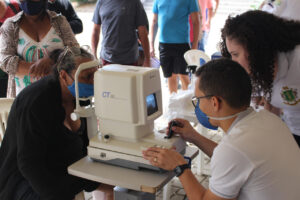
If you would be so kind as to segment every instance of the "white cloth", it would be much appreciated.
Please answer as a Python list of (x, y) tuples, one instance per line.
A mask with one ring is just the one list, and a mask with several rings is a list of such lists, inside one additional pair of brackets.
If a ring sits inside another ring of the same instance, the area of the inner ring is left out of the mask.
[(300, 75), (300, 44), (292, 51), (278, 54), (278, 71), (275, 78), (273, 83), (272, 96), (271, 104), (274, 106), (282, 109), (284, 114), (283, 118), (293, 134), (300, 136)]
[[(50, 52), (54, 50), (60, 48), (61, 50), (64, 46), (64, 45), (62, 40), (56, 32), (54, 28), (55, 27), (51, 27), (47, 34), (43, 37), (41, 41), (39, 42), (36, 41), (26, 34), (22, 28), (19, 29), (19, 38), (17, 50), (18, 56), (23, 60), (27, 62), (34, 62), (46, 56), (49, 56)], [(16, 86), (16, 94), (17, 94), (23, 89), (29, 85), (37, 79), (33, 79), (28, 73), (28, 75), (22, 76), (15, 76)]]
[(277, 5), (276, 8), (273, 13), (278, 16), (289, 19), (300, 20), (300, 16), (299, 12), (300, 8), (300, 0), (276, 0)]
[(219, 144), (214, 150), (211, 162), (211, 177), (209, 185), (209, 189), (216, 195), (223, 198), (236, 198), (240, 200), (300, 200), (300, 194), (299, 184), (300, 180), (300, 150), (288, 128), (280, 118), (265, 110), (258, 111), (260, 112), (253, 111), (242, 118), (238, 117), (228, 132)]

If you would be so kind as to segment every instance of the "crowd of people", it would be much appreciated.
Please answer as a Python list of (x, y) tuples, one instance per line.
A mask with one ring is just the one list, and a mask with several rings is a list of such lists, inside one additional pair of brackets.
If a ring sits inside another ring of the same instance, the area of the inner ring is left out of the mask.
[[(76, 194), (83, 190), (92, 191), (103, 191), (106, 199), (113, 199), (112, 186), (75, 177), (67, 173), (68, 166), (86, 155), (88, 140), (85, 121), (81, 119), (74, 121), (70, 120), (70, 114), (74, 109), (74, 75), (79, 64), (100, 58), (103, 65), (118, 64), (151, 67), (150, 59), (156, 55), (154, 42), (157, 31), (159, 31), (159, 58), (164, 76), (167, 80), (170, 94), (178, 91), (178, 78), (186, 91), (190, 82), (183, 54), (190, 49), (199, 49), (204, 51), (212, 20), (219, 6), (219, 0), (175, 0), (153, 0), (153, 18), (150, 24), (143, 6), (140, 0), (97, 0), (92, 20), (94, 24), (91, 34), (91, 53), (80, 46), (74, 35), (83, 32), (83, 25), (69, 0), (0, 0), (0, 89), (0, 96), (15, 98), (10, 112), (6, 132), (0, 147), (0, 199), (24, 200), (39, 199), (73, 199)], [(174, 172), (181, 182), (189, 199), (234, 199), (247, 200), (251, 199), (294, 200), (300, 199), (300, 191), (297, 186), (300, 181), (300, 147), (300, 63), (300, 24), (298, 10), (300, 4), (298, 0), (264, 1), (260, 8), (265, 11), (255, 10), (228, 17), (221, 31), (220, 48), (223, 58), (211, 61), (199, 68), (196, 72), (195, 95), (192, 100), (198, 122), (208, 129), (220, 128), (226, 133), (219, 145), (195, 131), (188, 121), (181, 119), (174, 119), (178, 124), (171, 129), (185, 140), (194, 144), (211, 158), (211, 176), (208, 189), (203, 188), (191, 172), (191, 167), (182, 156), (173, 149), (153, 148), (143, 151), (144, 158), (153, 165)], [(80, 72), (79, 82), (93, 89), (93, 74), (98, 66)], [(263, 110), (257, 111), (250, 106), (251, 102), (264, 106)], [(101, 34), (102, 40), (100, 55), (96, 54)], [(143, 52), (143, 61), (139, 61), (141, 48)]]

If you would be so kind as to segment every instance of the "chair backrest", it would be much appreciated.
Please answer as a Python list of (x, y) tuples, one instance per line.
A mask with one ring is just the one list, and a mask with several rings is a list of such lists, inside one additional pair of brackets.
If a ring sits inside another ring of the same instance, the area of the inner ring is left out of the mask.
[(198, 66), (197, 67), (197, 68), (201, 66), (200, 59), (203, 59), (205, 63), (209, 61), (210, 61), (210, 57), (204, 52), (200, 50), (192, 49), (193, 50), (189, 50), (185, 52), (184, 57), (188, 65)]
[(0, 143), (1, 143), (4, 136), (5, 131), (7, 126), (7, 121), (9, 112), (12, 104), (14, 100), (14, 98), (0, 98)]

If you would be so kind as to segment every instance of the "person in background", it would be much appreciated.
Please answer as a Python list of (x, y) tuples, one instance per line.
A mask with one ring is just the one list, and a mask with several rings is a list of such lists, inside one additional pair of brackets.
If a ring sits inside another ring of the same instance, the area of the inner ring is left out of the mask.
[(109, 64), (111, 63), (129, 65), (138, 65), (138, 58), (139, 54), (138, 39), (139, 37), (144, 54), (144, 61), (143, 66), (150, 67), (149, 41), (148, 38), (148, 19), (142, 4), (139, 0), (124, 1), (122, 0), (98, 0), (95, 9), (93, 18), (94, 26), (92, 32), (91, 46), (94, 56), (97, 57), (97, 51), (101, 28), (103, 37), (100, 54), (100, 58), (102, 59), (103, 65)]
[(81, 20), (77, 15), (70, 1), (68, 0), (48, 0), (48, 10), (53, 11), (59, 14), (60, 13), (64, 16), (65, 16), (71, 27), (74, 34), (77, 34), (82, 33), (83, 29), (83, 25)]
[(151, 165), (175, 172), (181, 182), (189, 200), (281, 200), (285, 199), (298, 200), (300, 196), (299, 184), (300, 178), (300, 158), (300, 150), (285, 123), (275, 115), (265, 110), (257, 112), (250, 107), (252, 87), (250, 78), (246, 71), (237, 63), (229, 59), (221, 58), (207, 63), (197, 70), (196, 74), (197, 78), (193, 103), (195, 107), (195, 113), (199, 122), (205, 127), (211, 129), (221, 128), (225, 133), (219, 145), (195, 131), (188, 121), (181, 119), (173, 119), (179, 124), (171, 129), (187, 141), (193, 143), (211, 158), (211, 176), (208, 189), (204, 188), (194, 176), (187, 161), (177, 152), (173, 149), (151, 148), (143, 152), (144, 158), (150, 161)]
[(201, 33), (201, 37), (198, 45), (198, 49), (204, 51), (205, 51), (205, 47), (207, 43), (208, 38), (211, 25), (211, 20), (215, 15), (217, 11), (219, 4), (219, 0), (215, 0), (215, 9), (213, 9), (213, 4), (212, 0), (198, 0), (199, 5), (201, 9), (202, 21)]
[[(284, 121), (290, 129), (299, 146), (300, 146), (300, 95), (299, 97), (300, 86), (300, 22), (291, 20), (290, 21), (262, 11), (257, 10), (255, 11), (249, 11), (235, 17), (228, 17), (222, 30), (222, 40), (220, 44), (222, 55), (240, 63), (243, 68), (249, 73), (252, 80), (253, 88), (253, 97), (263, 104), (265, 108), (279, 115), (282, 115)], [(259, 96), (264, 96), (261, 102)]]
[(194, 40), (191, 49), (197, 49), (199, 33), (199, 8), (197, 0), (179, 0), (175, 1), (163, 0), (155, 0), (153, 6), (153, 18), (150, 30), (150, 53), (153, 58), (155, 56), (154, 41), (157, 24), (160, 31), (159, 42), (160, 62), (163, 71), (164, 77), (168, 79), (168, 86), (170, 93), (177, 92), (178, 84), (177, 78), (179, 77), (181, 81), (183, 90), (187, 90), (190, 82), (187, 71), (187, 64), (184, 59), (183, 56), (186, 51), (190, 49), (189, 40), (189, 23), (188, 19), (190, 15), (193, 25), (193, 36)]
[(0, 0), (0, 27), (3, 24), (6, 19), (15, 15), (20, 11), (19, 4), (17, 1), (13, 0)]
[(12, 17), (6, 20), (0, 29), (0, 68), (9, 75), (7, 97), (14, 97), (24, 88), (41, 77), (42, 77), (50, 73), (51, 65), (51, 59), (47, 56), (52, 50), (66, 46), (72, 47), (75, 46), (79, 47), (79, 45), (68, 22), (65, 17), (56, 13), (46, 9), (48, 1), (46, 0), (20, 0), (20, 6), (23, 11)]
[[(17, 1), (11, 0), (9, 2), (4, 0), (0, 0), (0, 26), (3, 24), (6, 19), (13, 16), (19, 12), (20, 10), (19, 5)], [(8, 80), (8, 76), (7, 73), (6, 73), (0, 69), (0, 98), (2, 97), (6, 97)]]
[(281, 17), (289, 19), (298, 20), (299, 22), (300, 18), (299, 12), (300, 8), (300, 1), (298, 0), (275, 0), (273, 4), (277, 5), (276, 6), (276, 8), (273, 12), (273, 14), (278, 16)]
[[(94, 58), (91, 54), (81, 48), (67, 48), (54, 50), (49, 56), (55, 64), (51, 66), (51, 75), (43, 78), (24, 89), (16, 98), (13, 104), (9, 115), (7, 127), (0, 149), (0, 199), (19, 200), (37, 200), (41, 199), (56, 200), (60, 199), (69, 200), (73, 200), (75, 195), (83, 190), (91, 191), (98, 188), (106, 192), (108, 199), (113, 199), (112, 187), (104, 184), (100, 184), (73, 176), (68, 174), (67, 167), (78, 160), (86, 156), (88, 141), (85, 121), (80, 119), (73, 121), (69, 115), (75, 110), (75, 89), (73, 86), (75, 73), (79, 65), (86, 62), (92, 61)], [(83, 70), (78, 77), (79, 84), (83, 83), (86, 86), (93, 87), (93, 76), (98, 67)], [(93, 96), (93, 93), (88, 93), (79, 89), (79, 96)]]

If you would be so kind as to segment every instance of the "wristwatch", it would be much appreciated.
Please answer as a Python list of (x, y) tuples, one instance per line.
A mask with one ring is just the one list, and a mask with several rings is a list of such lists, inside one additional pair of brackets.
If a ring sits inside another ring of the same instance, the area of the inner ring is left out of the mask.
[(185, 165), (180, 165), (174, 168), (176, 169), (173, 170), (176, 176), (177, 177), (178, 177), (183, 173), (185, 169), (190, 169), (191, 167), (191, 165), (189, 164), (183, 164)]

